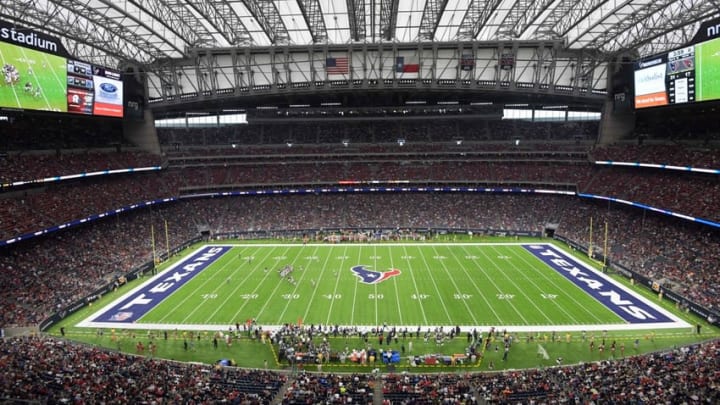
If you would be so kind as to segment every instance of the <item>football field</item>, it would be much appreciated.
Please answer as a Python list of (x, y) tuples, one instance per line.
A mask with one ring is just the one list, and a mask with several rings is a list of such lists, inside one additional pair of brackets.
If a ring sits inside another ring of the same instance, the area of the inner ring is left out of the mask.
[(182, 260), (144, 281), (82, 322), (77, 326), (147, 329), (223, 330), (252, 319), (270, 328), (289, 323), (354, 326), (369, 328), (381, 325), (404, 327), (459, 326), (464, 328), (496, 326), (518, 331), (651, 329), (655, 328), (688, 327), (687, 323), (580, 261), (558, 246), (547, 243), (382, 243), (378, 244), (249, 244), (205, 245), (184, 256)]

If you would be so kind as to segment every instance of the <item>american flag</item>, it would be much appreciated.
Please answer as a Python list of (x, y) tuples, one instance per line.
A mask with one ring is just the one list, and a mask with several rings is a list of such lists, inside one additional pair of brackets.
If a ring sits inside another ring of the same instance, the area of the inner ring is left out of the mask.
[(326, 72), (329, 74), (345, 74), (349, 73), (349, 64), (348, 57), (327, 57), (326, 60)]

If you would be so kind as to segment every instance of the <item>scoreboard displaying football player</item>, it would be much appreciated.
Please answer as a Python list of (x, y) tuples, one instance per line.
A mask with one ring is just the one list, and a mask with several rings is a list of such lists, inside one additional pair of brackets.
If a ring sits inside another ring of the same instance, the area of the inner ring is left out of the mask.
[(120, 72), (72, 58), (57, 39), (28, 29), (19, 28), (15, 25), (0, 20), (0, 61), (2, 65), (2, 82), (0, 82), (0, 108), (47, 111), (109, 117), (123, 117), (123, 84)]

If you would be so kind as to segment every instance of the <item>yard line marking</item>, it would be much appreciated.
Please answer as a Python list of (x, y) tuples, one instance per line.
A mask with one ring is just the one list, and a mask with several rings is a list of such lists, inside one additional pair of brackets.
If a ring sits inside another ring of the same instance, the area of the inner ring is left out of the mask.
[[(193, 293), (199, 290), (206, 284), (209, 282), (210, 278), (208, 278), (198, 287), (192, 293), (184, 295), (183, 299), (180, 302), (176, 307), (177, 308), (192, 298), (193, 298)], [(161, 317), (158, 322), (162, 322), (169, 317), (175, 314), (175, 310), (171, 310)], [(180, 288), (174, 292), (166, 297), (161, 301), (156, 304), (153, 309), (162, 304), (162, 302), (168, 299), (176, 293), (183, 289)], [(151, 309), (138, 319), (138, 322), (141, 322), (146, 315), (152, 311)], [(232, 260), (230, 260), (220, 268), (223, 269), (229, 265)], [(216, 264), (220, 258), (219, 256), (212, 264)], [(184, 323), (188, 318), (187, 316), (180, 322)], [(211, 265), (203, 270), (203, 272), (209, 269)], [(202, 273), (200, 273), (195, 276), (200, 277)], [(227, 253), (233, 250), (229, 249)]]
[[(324, 280), (323, 275), (327, 268), (327, 264), (331, 256), (334, 247), (332, 244), (329, 248), (329, 251), (325, 252), (326, 256), (326, 259), (321, 269), (320, 275), (314, 285), (314, 288), (305, 312), (302, 319), (307, 319), (309, 312), (318, 290), (322, 280)], [(330, 307), (332, 307), (332, 303), (335, 301), (334, 294), (333, 297), (330, 301), (331, 301)], [(302, 271), (308, 271), (310, 268), (306, 268)], [(316, 250), (320, 248), (316, 248)]]
[[(354, 324), (355, 307), (357, 296), (357, 292), (359, 283), (356, 279), (354, 288), (352, 305), (351, 314), (351, 320), (350, 325)], [(363, 262), (361, 260), (362, 245), (361, 245), (358, 250), (358, 257), (357, 262), (359, 263)]]
[[(533, 270), (539, 274), (548, 281), (561, 291), (563, 290), (557, 283), (544, 272), (539, 269), (527, 260), (525, 259), (524, 255), (520, 255), (520, 259), (526, 264)], [(586, 313), (597, 320), (599, 322), (603, 321), (593, 312), (588, 310), (576, 299), (574, 295), (570, 294), (568, 296), (574, 303)], [(581, 323), (570, 314), (566, 311), (564, 307), (557, 303), (554, 304), (557, 306), (571, 318), (572, 318), (575, 323), (579, 324)], [(546, 268), (548, 266), (543, 263), (543, 264)], [(516, 265), (512, 264), (514, 267)]]
[[(410, 273), (412, 279), (416, 294), (419, 294), (420, 292), (418, 289), (417, 282), (415, 278), (414, 271), (410, 263), (410, 259), (408, 258), (404, 260), (406, 260), (408, 265), (408, 269)], [(427, 317), (424, 309), (424, 305), (422, 300), (417, 300), (423, 317), (424, 325), (428, 325)], [(405, 253), (405, 257), (409, 257), (406, 246), (402, 246)]]
[[(56, 69), (50, 68), (50, 70), (61, 88), (64, 88), (66, 85), (58, 76), (55, 70)], [(52, 66), (47, 57), (47, 54), (43, 53), (42, 54), (46, 64), (46, 66), (50, 67)], [(67, 68), (67, 66), (64, 67)]]
[[(375, 309), (375, 325), (379, 325), (378, 304), (377, 293), (378, 295), (378, 288), (377, 284), (374, 284), (375, 300), (374, 299)], [(373, 268), (375, 271), (379, 271), (378, 267), (377, 266), (377, 245), (374, 245), (373, 250), (374, 263)]]
[(25, 60), (27, 65), (33, 72), (32, 76), (37, 87), (40, 88), (40, 93), (44, 100), (46, 104), (46, 106), (48, 110), (52, 110), (52, 106), (48, 99), (47, 98), (43, 89), (41, 88), (40, 83), (35, 74), (35, 71), (29, 63), (29, 59), (26, 54), (23, 47), (20, 47), (23, 57)]
[[(213, 274), (208, 277), (206, 275), (204, 282), (202, 283), (192, 291), (186, 294), (184, 299), (178, 304), (174, 310), (170, 311), (161, 318), (160, 322), (164, 321), (168, 317), (175, 314), (177, 308), (179, 308), (190, 299), (195, 297), (196, 293), (203, 290), (203, 287), (212, 281), (214, 281), (214, 278), (226, 268), (232, 264), (235, 258), (230, 258), (219, 270), (215, 270), (215, 274)], [(196, 306), (187, 314), (181, 322), (184, 323), (189, 319), (202, 307), (206, 304), (204, 302)], [(223, 283), (215, 283), (215, 289), (211, 291), (215, 293), (222, 287)], [(230, 253), (234, 250), (232, 249), (227, 252)], [(198, 277), (202, 277), (202, 274), (198, 274)], [(212, 319), (211, 315), (208, 319)]]
[(428, 273), (433, 284), (436, 292), (447, 317), (446, 318), (449, 322), (452, 318), (444, 301), (441, 296), (440, 291), (438, 287), (429, 264), (425, 258), (424, 254), (420, 250), (420, 255), (422, 258)]
[(492, 305), (486, 297), (486, 294), (483, 293), (481, 288), (477, 284), (474, 277), (469, 273), (467, 268), (461, 260), (455, 259), (475, 288), (477, 295), (481, 297), (483, 301), (487, 304), (487, 306), (496, 318), (498, 324), (502, 323), (501, 318), (495, 310)]
[[(457, 293), (459, 293), (460, 289), (456, 282), (453, 276), (445, 264), (444, 261), (440, 261), (444, 270), (445, 270)], [(463, 303), (465, 306), (467, 311), (470, 315), (472, 317), (473, 323), (478, 324), (477, 320), (475, 317), (473, 312), (469, 306), (466, 300), (462, 299)], [(432, 247), (437, 256), (439, 253), (437, 247)]]
[[(542, 316), (551, 324), (554, 322), (550, 319), (544, 311), (543, 311), (535, 304), (535, 300), (530, 299), (522, 290), (513, 279), (512, 277), (507, 277), (508, 281), (515, 287), (519, 294), (521, 294), (527, 298), (531, 305), (535, 307)], [(481, 250), (481, 254), (487, 258), (493, 266), (495, 266), (496, 270), (502, 272), (503, 269), (484, 252), (484, 250)], [(527, 323), (527, 322), (523, 316), (523, 320)]]
[[(493, 278), (489, 276), (483, 267), (478, 264), (478, 268), (486, 277), (491, 284), (495, 287), (496, 291), (500, 292), (502, 291), (495, 282)], [(512, 300), (507, 300), (507, 302), (512, 309), (518, 314), (525, 324), (528, 324), (528, 321), (512, 302)], [(463, 249), (466, 253), (470, 253), (464, 246)], [(492, 304), (491, 305), (492, 308)]]
[[(260, 264), (264, 262), (277, 248), (272, 248), (265, 254), (265, 258), (256, 262), (258, 263), (254, 269), (250, 271), (245, 279), (232, 290), (223, 301), (210, 315), (207, 319), (213, 319), (217, 313), (221, 311), (225, 306), (225, 304), (233, 298), (242, 285), (254, 275), (255, 271), (260, 269)], [(236, 320), (242, 309), (251, 300), (246, 300), (243, 304), (227, 322), (232, 322)], [(258, 286), (263, 283), (259, 283), (252, 292), (253, 295), (258, 290)], [(243, 267), (237, 267), (231, 276), (236, 272)], [(265, 280), (271, 272), (269, 272), (262, 278)], [(240, 261), (244, 263), (244, 259), (240, 258)], [(217, 275), (222, 275), (219, 271)], [(244, 248), (241, 252), (245, 252)], [(222, 286), (222, 279), (221, 284)]]
[[(18, 97), (17, 93), (13, 84), (12, 83), (9, 85), (12, 91), (17, 102), (17, 108), (22, 108), (22, 106)], [(1, 50), (0, 52), (0, 58), (2, 61), (3, 65), (7, 64), (7, 63)], [(1, 79), (4, 80), (4, 77)]]
[[(393, 284), (395, 288), (396, 292), (395, 296), (396, 298), (397, 307), (399, 318), (399, 323), (403, 325), (403, 317), (401, 309), (400, 296), (400, 294), (398, 288), (398, 277), (393, 277)], [(393, 260), (393, 256), (390, 251), (389, 253), (388, 251), (388, 255), (390, 258), (391, 268), (395, 268)], [(377, 294), (375, 298), (375, 299), (378, 300)]]
[[(348, 245), (345, 245), (341, 261), (340, 269), (345, 269), (345, 262), (347, 255)], [(341, 270), (338, 270), (338, 274), (335, 278), (335, 285), (333, 291), (333, 295), (337, 294), (338, 287), (341, 273)], [(330, 308), (328, 310), (328, 315), (326, 321), (326, 325), (330, 325), (330, 319), (332, 312), (335, 300), (333, 299), (330, 304)]]
[[(308, 273), (307, 268), (303, 268), (301, 272), (300, 279), (298, 279), (292, 292), (294, 295), (298, 290), (302, 282), (305, 278), (305, 275)], [(292, 300), (287, 300), (285, 307), (278, 317), (278, 321), (282, 324), (282, 319), (284, 318), (285, 314), (290, 306)], [(313, 252), (312, 256), (316, 256), (319, 246), (316, 246)], [(303, 252), (300, 252), (293, 262), (297, 260)], [(305, 250), (305, 246), (304, 244), (301, 250)]]
[[(567, 312), (564, 307), (560, 306), (557, 302), (553, 302), (556, 306), (570, 318), (575, 324), (579, 324), (577, 319)], [(524, 280), (532, 284), (539, 294), (543, 294), (543, 290), (530, 278), (526, 277)], [(507, 260), (507, 263), (519, 273), (525, 275), (513, 262), (512, 260)], [(536, 300), (532, 298), (527, 294), (525, 290), (521, 290), (522, 295), (526, 297), (530, 301), (535, 302)], [(551, 320), (551, 318), (543, 311), (541, 311), (543, 315), (546, 319)], [(490, 248), (495, 252), (502, 253), (495, 246)], [(517, 257), (518, 253), (514, 252), (512, 253)], [(537, 305), (534, 306), (539, 309)]]
[[(267, 305), (270, 302), (274, 299), (274, 295), (275, 293), (282, 283), (278, 280), (275, 287), (265, 300), (265, 302), (261, 309), (259, 313), (255, 315), (255, 319), (259, 319), (259, 316), (262, 311)], [(241, 312), (250, 301), (251, 300), (244, 300), (246, 301), (242, 304), (231, 318), (231, 320), (239, 319), (238, 318)], [(251, 292), (254, 293), (263, 285), (262, 281), (255, 286), (255, 289)], [(282, 255), (287, 255), (287, 253), (293, 245), (285, 245), (286, 249)], [(273, 271), (268, 271), (263, 278), (263, 281), (273, 273), (276, 273)], [(269, 255), (276, 250), (272, 249), (265, 257), (267, 258), (271, 256)]]

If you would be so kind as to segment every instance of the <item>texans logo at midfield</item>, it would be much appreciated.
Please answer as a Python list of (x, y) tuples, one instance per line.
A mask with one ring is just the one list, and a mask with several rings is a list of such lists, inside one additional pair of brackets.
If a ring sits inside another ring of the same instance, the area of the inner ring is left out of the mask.
[(364, 265), (358, 265), (351, 268), (352, 272), (365, 284), (377, 284), (382, 282), (392, 277), (399, 275), (402, 272), (398, 269), (393, 269), (384, 272), (371, 270), (367, 269)]

